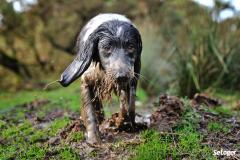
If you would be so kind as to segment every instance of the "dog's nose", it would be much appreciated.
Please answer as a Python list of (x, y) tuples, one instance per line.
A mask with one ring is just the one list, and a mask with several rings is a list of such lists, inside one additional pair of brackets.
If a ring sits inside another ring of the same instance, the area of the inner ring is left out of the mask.
[(125, 82), (129, 79), (127, 78), (129, 77), (121, 75), (117, 75), (116, 78), (118, 82)]

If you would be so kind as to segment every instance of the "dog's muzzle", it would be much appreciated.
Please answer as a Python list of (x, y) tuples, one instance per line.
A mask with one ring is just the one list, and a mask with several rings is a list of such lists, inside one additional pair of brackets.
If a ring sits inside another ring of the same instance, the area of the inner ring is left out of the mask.
[(123, 73), (117, 73), (115, 77), (116, 79), (117, 84), (121, 87), (126, 87), (129, 83), (131, 79), (131, 78), (130, 74), (126, 73), (125, 74)]

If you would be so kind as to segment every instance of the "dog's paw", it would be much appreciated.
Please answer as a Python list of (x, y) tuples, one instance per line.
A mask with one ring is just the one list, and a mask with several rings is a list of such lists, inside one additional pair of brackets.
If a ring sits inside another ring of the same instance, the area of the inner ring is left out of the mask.
[(100, 138), (87, 138), (87, 143), (91, 145), (97, 145), (101, 144), (101, 142)]
[(88, 143), (93, 145), (96, 144), (101, 144), (101, 140), (99, 134), (93, 133), (88, 133), (86, 138), (87, 142)]

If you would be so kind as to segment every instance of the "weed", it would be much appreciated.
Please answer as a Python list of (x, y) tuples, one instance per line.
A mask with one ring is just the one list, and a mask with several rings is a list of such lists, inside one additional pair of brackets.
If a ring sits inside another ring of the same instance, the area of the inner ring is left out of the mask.
[(16, 156), (16, 152), (17, 154), (18, 148), (16, 146), (12, 145), (3, 147), (0, 145), (1, 146), (0, 149), (0, 159), (14, 159)]
[(47, 138), (48, 136), (46, 131), (38, 130), (36, 131), (35, 131), (33, 135), (30, 136), (30, 142), (34, 143), (40, 140), (48, 139)]
[(84, 133), (80, 131), (81, 132), (75, 132), (71, 133), (70, 138), (71, 141), (78, 142), (84, 139)]
[(41, 118), (40, 119), (45, 117), (46, 113), (45, 111), (38, 111), (37, 113), (37, 117)]
[(22, 153), (20, 155), (20, 159), (44, 159), (46, 152), (46, 150), (41, 146), (37, 144), (35, 144), (31, 145), (30, 147), (28, 147), (26, 151), (22, 151)]
[(19, 130), (18, 129), (16, 126), (11, 126), (13, 127), (8, 127), (8, 128), (2, 131), (1, 135), (3, 138), (7, 138), (12, 137), (12, 138), (16, 136), (17, 136)]
[(97, 157), (97, 152), (95, 151), (90, 152), (89, 155), (88, 153), (89, 157), (95, 158), (93, 157)]
[(232, 112), (229, 107), (223, 106), (219, 106), (221, 107), (217, 107), (213, 109), (213, 110), (219, 114), (224, 115), (231, 115), (231, 111)]
[(79, 160), (80, 159), (78, 155), (70, 148), (67, 147), (63, 149), (60, 151), (60, 159), (77, 160)]
[(70, 122), (69, 118), (64, 118), (60, 119), (57, 119), (53, 121), (49, 129), (49, 135), (51, 136), (55, 136), (57, 134), (58, 130), (63, 128)]
[(4, 128), (4, 126), (5, 128), (7, 123), (5, 121), (1, 120), (0, 121), (0, 129)]
[(25, 113), (20, 111), (16, 113), (16, 119), (24, 119), (25, 117)]
[(207, 129), (212, 132), (222, 132), (227, 133), (229, 130), (229, 128), (218, 122), (209, 122), (207, 126)]
[(136, 147), (136, 154), (132, 159), (137, 160), (137, 159), (141, 160), (152, 159), (152, 160), (157, 159), (165, 159), (168, 155), (172, 154), (173, 156), (177, 156), (175, 155), (176, 151), (175, 148), (171, 148), (171, 137), (167, 136), (160, 136), (158, 132), (151, 130), (147, 130), (141, 133), (141, 138), (146, 142)]

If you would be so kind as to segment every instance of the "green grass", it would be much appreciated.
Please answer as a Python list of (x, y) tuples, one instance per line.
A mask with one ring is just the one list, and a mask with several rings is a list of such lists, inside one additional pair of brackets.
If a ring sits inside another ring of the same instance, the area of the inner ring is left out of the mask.
[(137, 96), (137, 100), (141, 101), (142, 102), (147, 102), (148, 98), (149, 98), (146, 92), (146, 91), (139, 87), (138, 87), (136, 95)]
[(226, 100), (224, 101), (232, 102), (236, 101), (240, 99), (240, 92), (235, 90), (227, 89), (229, 90), (225, 89), (215, 88), (209, 88), (211, 89), (207, 90), (207, 92), (211, 93), (218, 98), (222, 99)]
[(0, 120), (0, 129), (3, 129), (6, 124), (6, 122), (2, 120)]
[[(80, 85), (76, 83), (66, 88), (59, 88), (52, 90), (45, 91), (41, 90), (29, 91), (22, 91), (15, 93), (0, 93), (0, 137), (4, 142), (4, 144), (0, 144), (0, 159), (10, 159), (14, 158), (21, 159), (44, 159), (48, 155), (52, 153), (54, 158), (61, 159), (79, 159), (79, 155), (77, 150), (72, 148), (68, 145), (61, 141), (57, 147), (53, 147), (47, 144), (47, 141), (52, 137), (57, 136), (61, 129), (65, 128), (65, 126), (69, 124), (71, 120), (65, 116), (60, 117), (48, 122), (41, 128), (37, 128), (33, 122), (29, 120), (26, 116), (30, 114), (37, 116), (40, 119), (44, 119), (44, 117), (48, 116), (48, 113), (56, 109), (60, 108), (64, 111), (69, 110), (76, 112), (79, 112), (81, 103), (80, 98)], [(50, 103), (44, 104), (43, 106), (35, 108), (31, 111), (26, 107), (22, 107), (21, 104), (32, 102), (37, 99), (39, 100), (44, 99), (50, 100)], [(68, 139), (71, 142), (79, 142), (84, 139), (84, 132), (74, 132), (69, 135)], [(147, 101), (147, 96), (145, 92), (140, 88), (137, 93), (139, 101)], [(95, 157), (96, 153), (92, 153), (88, 156)]]
[(80, 108), (80, 85), (77, 83), (75, 83), (66, 88), (62, 87), (61, 87), (57, 89), (49, 91), (45, 90), (23, 91), (14, 93), (0, 93), (0, 113), (5, 111), (9, 111), (10, 109), (14, 108), (14, 106), (25, 103), (30, 102), (37, 99), (47, 99), (49, 100), (56, 105), (60, 105), (75, 111), (78, 111)]
[(7, 143), (1, 146), (0, 153), (0, 159), (10, 159), (15, 157), (19, 157), (21, 159), (29, 159), (34, 158), (39, 159), (44, 158), (45, 153), (44, 149), (40, 144), (36, 143), (31, 144), (31, 137), (33, 137), (37, 134), (39, 134), (32, 126), (31, 122), (27, 120), (24, 121), (24, 122), (17, 125), (6, 123), (5, 124), (0, 135)]
[[(46, 123), (43, 128), (39, 128), (35, 126), (34, 122), (27, 119), (26, 115), (32, 114), (37, 116), (40, 119), (45, 117), (47, 113), (59, 107), (63, 110), (69, 109), (74, 111), (79, 109), (79, 91), (76, 85), (74, 85), (69, 88), (61, 88), (56, 90), (48, 91), (25, 91), (17, 93), (16, 96), (11, 96), (10, 93), (1, 94), (0, 123), (0, 130), (1, 128), (0, 137), (4, 143), (0, 145), (0, 159), (44, 159), (49, 153), (54, 152), (55, 158), (59, 159), (63, 159), (67, 157), (70, 159), (79, 159), (78, 154), (73, 151), (70, 147), (63, 144), (59, 144), (57, 148), (52, 147), (47, 144), (48, 139), (57, 136), (60, 130), (64, 128), (70, 121), (69, 117), (64, 116), (57, 118), (52, 121)], [(50, 99), (51, 102), (33, 110), (33, 111), (27, 109), (18, 105), (24, 103), (29, 102), (35, 99)], [(38, 97), (32, 96), (34, 94), (38, 94)], [(12, 97), (12, 101), (9, 100), (10, 97)], [(4, 99), (3, 97), (9, 97)]]
[(218, 114), (225, 115), (232, 115), (233, 113), (233, 112), (230, 107), (231, 106), (221, 106), (214, 108), (210, 109), (210, 111), (211, 111)]
[[(45, 123), (43, 127), (38, 128), (34, 122), (25, 117), (29, 114), (35, 115), (41, 119), (47, 116), (51, 112), (60, 108), (64, 111), (69, 109), (73, 111), (79, 110), (80, 102), (79, 103), (80, 95), (79, 86), (75, 84), (67, 88), (61, 88), (49, 91), (25, 91), (16, 93), (16, 96), (6, 93), (0, 95), (1, 100), (0, 107), (0, 136), (2, 143), (0, 143), (0, 159), (43, 159), (50, 155), (50, 159), (79, 159), (79, 150), (73, 148), (62, 139), (56, 146), (50, 146), (47, 142), (50, 138), (55, 137), (59, 134), (60, 130), (65, 128), (71, 121), (67, 114)], [(202, 144), (203, 136), (198, 130), (198, 126), (200, 119), (200, 115), (195, 109), (190, 107), (190, 103), (189, 99), (182, 99), (184, 103), (185, 109), (180, 122), (173, 128), (171, 133), (162, 133), (152, 130), (147, 130), (140, 133), (140, 137), (143, 143), (131, 145), (120, 139), (113, 143), (113, 149), (117, 150), (120, 148), (131, 150), (133, 154), (130, 159), (142, 160), (147, 159), (165, 159), (169, 158), (176, 159), (181, 159), (185, 157), (189, 159), (216, 159), (212, 154), (212, 150), (209, 146)], [(35, 99), (49, 99), (50, 103), (44, 105), (32, 111), (18, 105)], [(218, 122), (212, 121), (208, 123), (207, 128), (208, 132), (217, 133), (221, 132), (228, 133), (229, 128)], [(205, 107), (205, 110), (209, 112), (213, 112), (220, 115), (228, 115), (232, 112), (231, 107), (235, 103), (227, 103), (226, 105), (210, 109)], [(69, 143), (76, 143), (81, 142), (84, 138), (84, 132), (76, 132), (70, 133), (67, 139)], [(144, 90), (138, 89), (137, 95), (139, 100), (142, 102), (147, 102), (148, 97)], [(98, 157), (98, 152), (93, 150), (88, 156), (92, 158)], [(237, 94), (234, 100), (237, 100), (240, 96)], [(226, 99), (231, 99), (226, 94)], [(224, 97), (224, 95), (219, 93), (218, 95)], [(36, 94), (39, 96), (32, 96)]]
[(43, 140), (48, 138), (48, 134), (47, 136), (46, 131), (42, 130), (39, 130), (35, 131), (33, 135), (30, 136), (30, 142), (33, 143), (37, 142), (38, 141)]
[(30, 147), (28, 149), (25, 153), (23, 153), (20, 155), (21, 159), (32, 159), (30, 158), (35, 159), (44, 159), (46, 152), (46, 150), (39, 145), (37, 144), (35, 144)]
[(229, 128), (225, 125), (218, 122), (212, 122), (208, 123), (207, 129), (212, 132), (221, 132), (225, 133), (229, 132)]
[(148, 130), (146, 131), (141, 133), (141, 138), (146, 142), (136, 147), (136, 157), (135, 155), (133, 159), (136, 160), (142, 160), (153, 159), (151, 160), (158, 159), (165, 159), (168, 155), (169, 154), (175, 155), (176, 150), (170, 147), (171, 142), (171, 138), (167, 137), (169, 136), (161, 137), (158, 132), (150, 130)]
[(82, 132), (75, 132), (70, 135), (70, 140), (74, 142), (79, 142), (84, 139), (84, 133)]
[(200, 134), (196, 131), (193, 131), (191, 127), (186, 127), (174, 133), (177, 135), (162, 135), (155, 131), (150, 130), (144, 131), (146, 132), (141, 133), (141, 138), (146, 142), (140, 145), (135, 148), (136, 155), (131, 159), (138, 160), (145, 160), (149, 159), (154, 160), (158, 160), (169, 158), (167, 157), (174, 159), (182, 159), (183, 157), (187, 157), (190, 159), (214, 159), (216, 158), (212, 156), (212, 150), (211, 148), (207, 146), (201, 145), (202, 138)]
[[(9, 111), (17, 105), (25, 103), (30, 102), (37, 99), (46, 99), (50, 100), (52, 104), (61, 106), (69, 109), (75, 111), (79, 111), (80, 109), (81, 104), (80, 91), (80, 84), (76, 83), (74, 83), (68, 87), (60, 87), (54, 90), (47, 91), (43, 90), (25, 91), (18, 92), (14, 93), (0, 93), (0, 113), (2, 112)], [(137, 96), (137, 100), (141, 101), (142, 102), (146, 102), (148, 98), (148, 96), (145, 91), (141, 88), (139, 87), (136, 94)], [(117, 101), (117, 97), (113, 96), (113, 100)], [(42, 114), (43, 117), (45, 113), (39, 113), (37, 114)], [(20, 115), (18, 116), (22, 116), (24, 115)], [(23, 113), (18, 113), (21, 114)]]
[[(13, 158), (24, 159), (44, 159), (45, 156), (55, 148), (47, 145), (47, 139), (56, 136), (60, 129), (62, 129), (71, 121), (67, 118), (63, 118), (61, 119), (57, 119), (53, 121), (50, 125), (46, 126), (46, 128), (42, 129), (35, 128), (31, 122), (27, 120), (17, 125), (11, 124), (1, 121), (1, 130), (0, 137), (7, 142), (0, 146), (0, 159), (9, 159)], [(57, 155), (62, 159), (68, 157), (71, 159), (79, 159), (76, 153), (72, 151), (69, 147), (63, 144), (58, 147)], [(81, 137), (83, 137), (83, 134), (77, 134), (73, 136), (73, 140), (80, 140)]]
[(57, 132), (58, 134), (59, 129), (63, 128), (70, 122), (69, 118), (64, 118), (60, 119), (57, 119), (52, 122), (49, 128), (49, 135), (51, 136), (55, 136), (56, 134)]
[(63, 149), (60, 153), (60, 159), (64, 159), (63, 160), (65, 159), (72, 160), (79, 160), (80, 159), (78, 155), (70, 148), (67, 148)]
[(222, 116), (234, 116), (240, 119), (240, 112), (233, 109), (238, 105), (240, 98), (240, 92), (238, 91), (229, 90), (215, 89), (212, 88), (206, 91), (207, 92), (209, 93), (214, 96), (211, 97), (215, 97), (221, 100), (223, 104), (221, 106), (206, 108), (207, 110), (208, 108), (208, 112), (211, 112), (216, 114), (220, 114)]
[(181, 122), (173, 128), (173, 134), (169, 133), (163, 134), (153, 130), (148, 130), (141, 133), (141, 139), (145, 142), (134, 148), (135, 156), (131, 159), (136, 160), (145, 160), (149, 159), (154, 160), (158, 160), (170, 158), (175, 159), (182, 159), (183, 157), (187, 157), (187, 159), (216, 159), (212, 154), (212, 150), (209, 146), (200, 144), (203, 139), (202, 135), (197, 131), (197, 126), (199, 119), (199, 115), (191, 108), (190, 108), (187, 100), (184, 100), (186, 109), (183, 115)]

